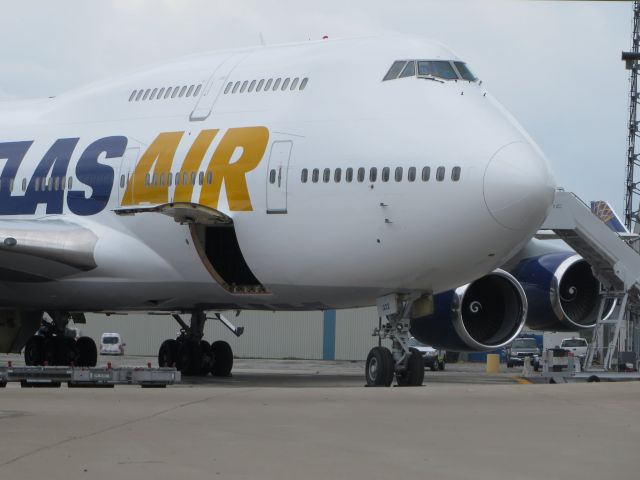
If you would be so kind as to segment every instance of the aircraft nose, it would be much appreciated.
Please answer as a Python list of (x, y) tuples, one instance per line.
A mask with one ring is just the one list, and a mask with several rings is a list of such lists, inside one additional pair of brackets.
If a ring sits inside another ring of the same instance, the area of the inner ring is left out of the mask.
[(527, 230), (539, 226), (544, 220), (553, 201), (555, 188), (555, 183), (547, 165), (546, 159), (528, 143), (521, 141), (516, 141), (499, 148), (491, 158), (486, 168), (484, 178), (484, 197), (486, 205), (490, 213), (499, 224), (511, 230)]

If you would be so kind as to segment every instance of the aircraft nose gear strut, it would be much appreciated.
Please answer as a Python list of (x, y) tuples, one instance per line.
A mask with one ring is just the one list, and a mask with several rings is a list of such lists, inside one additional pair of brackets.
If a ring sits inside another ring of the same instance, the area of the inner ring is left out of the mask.
[[(204, 326), (207, 319), (206, 315), (203, 311), (191, 312), (190, 325), (186, 324), (178, 314), (172, 315), (181, 327), (180, 333), (176, 339), (167, 339), (161, 344), (158, 355), (158, 366), (163, 367), (170, 367), (175, 366), (184, 375), (196, 375), (205, 376), (210, 372), (215, 376), (225, 377), (230, 376), (233, 364), (233, 353), (229, 344), (221, 339), (210, 344), (204, 338)], [(218, 313), (215, 318), (220, 318)]]
[(365, 372), (367, 386), (390, 386), (395, 375), (396, 381), (399, 386), (421, 386), (424, 379), (424, 362), (421, 353), (416, 349), (409, 347), (410, 329), (410, 313), (414, 304), (414, 299), (406, 299), (398, 302), (398, 308), (391, 308), (395, 313), (386, 314), (387, 323), (375, 329), (373, 335), (378, 336), (381, 340), (388, 339), (392, 342), (391, 350), (383, 346), (374, 347), (368, 354)]

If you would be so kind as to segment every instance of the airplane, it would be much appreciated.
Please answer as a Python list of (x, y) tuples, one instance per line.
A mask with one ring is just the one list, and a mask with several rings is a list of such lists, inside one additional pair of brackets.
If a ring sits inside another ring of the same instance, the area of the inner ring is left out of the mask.
[(194, 55), (148, 67), (46, 99), (4, 102), (0, 107), (0, 350), (24, 353), (27, 365), (96, 365), (96, 345), (91, 338), (70, 339), (63, 334), (70, 320), (82, 321), (85, 312), (159, 312), (173, 315), (182, 327), (180, 336), (162, 342), (158, 355), (159, 366), (175, 366), (186, 375), (230, 375), (234, 356), (227, 342), (203, 340), (203, 328), (209, 311), (225, 322), (221, 312), (233, 310), (298, 311), (376, 306), (388, 320), (377, 333), (392, 344), (371, 349), (364, 372), (369, 386), (420, 385), (423, 381), (422, 358), (407, 345), (411, 335), (426, 343), (455, 350), (493, 350), (514, 340), (525, 323), (559, 329), (590, 326), (590, 311), (569, 308), (576, 299), (574, 284), (593, 280), (585, 261), (573, 253), (544, 250), (532, 240), (553, 202), (555, 182), (544, 154), (514, 118), (488, 93), (468, 64), (439, 42), (418, 38), (383, 36), (234, 49)]

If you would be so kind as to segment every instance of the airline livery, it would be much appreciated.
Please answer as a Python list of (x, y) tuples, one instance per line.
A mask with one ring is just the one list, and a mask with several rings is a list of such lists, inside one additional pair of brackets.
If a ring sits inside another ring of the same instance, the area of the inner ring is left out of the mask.
[(27, 364), (95, 365), (97, 348), (90, 338), (73, 339), (64, 334), (69, 319), (81, 321), (84, 312), (159, 311), (174, 315), (183, 328), (178, 339), (167, 339), (159, 348), (159, 365), (175, 365), (185, 374), (229, 375), (234, 360), (229, 345), (219, 340), (210, 344), (202, 338), (206, 313), (230, 310), (317, 310), (375, 305), (388, 318), (378, 335), (391, 339), (392, 348), (376, 347), (369, 354), (365, 376), (370, 385), (422, 384), (424, 371), (419, 353), (408, 346), (409, 335), (436, 346), (459, 350), (487, 350), (501, 347), (516, 337), (525, 323), (563, 328), (590, 327), (595, 320), (582, 295), (598, 281), (571, 273), (588, 265), (574, 253), (541, 251), (531, 240), (552, 206), (555, 185), (544, 155), (514, 119), (487, 92), (465, 61), (433, 41), (392, 37), (326, 41), (199, 54), (110, 79), (53, 98), (0, 104), (0, 347), (5, 351), (24, 351)]

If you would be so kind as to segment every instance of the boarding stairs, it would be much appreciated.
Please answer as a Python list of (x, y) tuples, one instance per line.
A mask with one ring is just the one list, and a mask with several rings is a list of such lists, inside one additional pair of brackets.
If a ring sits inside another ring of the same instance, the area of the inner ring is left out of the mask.
[[(640, 255), (630, 244), (638, 239), (637, 235), (618, 233), (609, 228), (602, 220), (592, 213), (591, 209), (573, 193), (556, 190), (553, 206), (541, 229), (552, 231), (586, 260), (592, 267), (593, 273), (601, 283), (601, 296), (594, 336), (589, 346), (585, 363), (585, 369), (592, 369), (598, 342), (598, 335), (603, 335), (605, 327), (611, 326), (614, 334), (602, 353), (603, 361), (601, 367), (607, 370), (611, 368), (614, 353), (619, 343), (622, 326), (628, 317), (629, 309), (640, 305)], [(605, 318), (605, 305), (612, 300), (618, 303), (615, 312), (611, 318)], [(538, 238), (545, 238), (544, 233)]]

